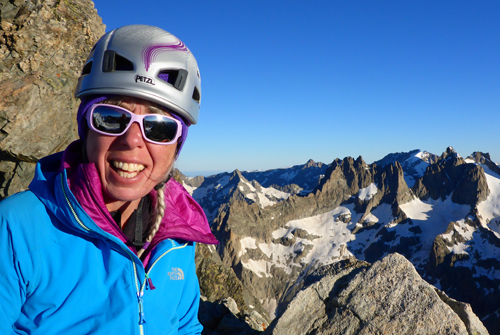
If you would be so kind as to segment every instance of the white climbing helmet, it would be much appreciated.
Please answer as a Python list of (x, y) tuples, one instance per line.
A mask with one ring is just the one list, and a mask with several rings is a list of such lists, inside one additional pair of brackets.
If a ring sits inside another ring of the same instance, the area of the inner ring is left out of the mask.
[(196, 60), (188, 48), (176, 37), (160, 28), (144, 25), (128, 25), (114, 30), (105, 34), (94, 46), (82, 70), (75, 93), (76, 98), (99, 95), (120, 95), (136, 97), (151, 101), (168, 108), (185, 118), (189, 123), (194, 124), (198, 121), (201, 96), (201, 80)]

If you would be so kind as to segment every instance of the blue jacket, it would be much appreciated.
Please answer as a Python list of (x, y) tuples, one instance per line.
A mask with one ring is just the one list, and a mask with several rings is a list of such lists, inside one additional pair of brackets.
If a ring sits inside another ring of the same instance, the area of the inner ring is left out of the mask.
[(138, 257), (120, 240), (97, 226), (81, 207), (69, 189), (65, 172), (58, 172), (61, 155), (44, 159), (37, 165), (35, 177), (29, 190), (12, 196), (0, 202), (0, 334), (155, 334), (200, 334), (202, 329), (197, 317), (200, 292), (194, 264), (195, 243), (165, 238), (154, 248), (146, 269)]

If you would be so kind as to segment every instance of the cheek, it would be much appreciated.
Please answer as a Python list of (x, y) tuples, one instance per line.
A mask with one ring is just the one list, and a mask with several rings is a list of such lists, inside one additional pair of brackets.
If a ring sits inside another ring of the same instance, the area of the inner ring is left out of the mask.
[(104, 159), (103, 158), (104, 154), (109, 146), (106, 142), (107, 142), (105, 137), (95, 133), (96, 132), (89, 131), (87, 135), (86, 141), (85, 146), (86, 144), (86, 151), (88, 162), (96, 164), (98, 167), (100, 160)]
[(154, 145), (150, 150), (151, 156), (154, 162), (155, 166), (158, 170), (162, 170), (163, 173), (166, 173), (167, 171), (174, 162), (176, 147), (175, 145), (162, 146)]

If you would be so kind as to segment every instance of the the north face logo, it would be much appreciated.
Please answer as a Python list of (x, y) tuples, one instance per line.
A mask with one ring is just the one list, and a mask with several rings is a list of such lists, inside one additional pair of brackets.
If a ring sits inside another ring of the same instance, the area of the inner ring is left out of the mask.
[(172, 268), (172, 271), (170, 272), (168, 272), (168, 274), (171, 280), (184, 280), (184, 274), (182, 269), (180, 268)]

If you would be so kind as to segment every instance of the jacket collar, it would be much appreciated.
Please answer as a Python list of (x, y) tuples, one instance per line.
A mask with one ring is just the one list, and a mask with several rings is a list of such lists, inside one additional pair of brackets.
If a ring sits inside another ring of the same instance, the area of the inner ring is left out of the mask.
[[(102, 195), (100, 179), (94, 164), (81, 163), (81, 150), (82, 142), (78, 140), (69, 145), (64, 152), (43, 158), (37, 165), (35, 177), (29, 187), (55, 215), (60, 206), (68, 205), (56, 199), (55, 192), (56, 185), (55, 180), (57, 175), (66, 176), (65, 181), (72, 193), (83, 210), (95, 223), (97, 231), (101, 230), (116, 237), (128, 245), (135, 254), (135, 248), (127, 239), (121, 230), (115, 223), (105, 205)], [(205, 213), (199, 205), (180, 184), (171, 178), (166, 185), (165, 198), (166, 211), (160, 228), (152, 242), (149, 250), (160, 242), (168, 238), (208, 244), (219, 244), (211, 232)], [(152, 191), (150, 195), (152, 202), (156, 203), (156, 192)]]

